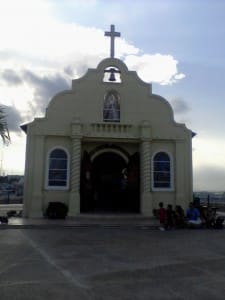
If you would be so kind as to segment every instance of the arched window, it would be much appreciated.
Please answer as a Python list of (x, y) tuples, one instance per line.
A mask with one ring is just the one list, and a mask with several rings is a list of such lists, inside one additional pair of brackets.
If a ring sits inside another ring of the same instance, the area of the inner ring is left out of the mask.
[(58, 188), (64, 189), (68, 187), (68, 173), (69, 175), (68, 168), (68, 155), (66, 151), (60, 148), (56, 148), (49, 153), (48, 160), (47, 181), (47, 187)]
[(120, 122), (120, 98), (119, 94), (115, 91), (110, 91), (105, 95), (104, 100), (103, 117), (103, 121), (108, 122)]
[(153, 160), (153, 189), (171, 189), (172, 187), (171, 161), (170, 156), (165, 152), (159, 152), (155, 154)]

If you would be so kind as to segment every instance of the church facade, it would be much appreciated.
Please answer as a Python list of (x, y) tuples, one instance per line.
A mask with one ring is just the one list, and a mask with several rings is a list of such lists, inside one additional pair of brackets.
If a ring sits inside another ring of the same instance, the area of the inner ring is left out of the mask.
[(50, 202), (58, 202), (65, 203), (68, 207), (68, 216), (74, 217), (82, 213), (138, 213), (142, 215), (150, 216), (161, 200), (164, 204), (181, 205), (184, 209), (192, 199), (192, 131), (186, 128), (184, 124), (175, 123), (171, 106), (165, 99), (152, 93), (152, 86), (142, 81), (137, 75), (135, 71), (129, 71), (127, 67), (121, 60), (115, 58), (111, 51), (111, 57), (100, 62), (96, 69), (89, 69), (83, 77), (72, 81), (72, 90), (63, 91), (54, 96), (46, 110), (46, 115), (42, 118), (37, 118), (32, 122), (23, 127), (27, 135), (24, 193), (24, 217), (43, 217)]

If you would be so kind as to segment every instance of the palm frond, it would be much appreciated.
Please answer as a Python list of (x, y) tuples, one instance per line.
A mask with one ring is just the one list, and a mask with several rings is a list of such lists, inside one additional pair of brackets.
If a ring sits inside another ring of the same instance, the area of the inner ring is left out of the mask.
[(0, 135), (4, 144), (7, 145), (10, 143), (10, 137), (8, 129), (8, 127), (6, 119), (6, 115), (4, 111), (4, 108), (2, 107), (0, 107)]

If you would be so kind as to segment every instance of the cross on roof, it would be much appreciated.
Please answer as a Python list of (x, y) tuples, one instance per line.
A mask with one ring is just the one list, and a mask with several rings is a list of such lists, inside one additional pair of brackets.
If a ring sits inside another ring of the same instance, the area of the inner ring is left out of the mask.
[(113, 58), (114, 58), (114, 41), (115, 37), (120, 37), (120, 33), (119, 32), (115, 32), (115, 25), (111, 25), (111, 31), (107, 32), (106, 30), (105, 35), (105, 36), (109, 36), (111, 39), (110, 53), (110, 57)]

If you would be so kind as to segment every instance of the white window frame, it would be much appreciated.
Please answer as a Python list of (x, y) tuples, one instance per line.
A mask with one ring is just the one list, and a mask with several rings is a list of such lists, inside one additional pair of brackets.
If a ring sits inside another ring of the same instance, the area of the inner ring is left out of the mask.
[[(173, 157), (170, 152), (166, 151), (168, 150), (161, 149), (159, 150), (154, 152), (152, 156), (151, 163), (151, 185), (152, 191), (162, 191), (160, 192), (174, 191), (174, 168)], [(170, 160), (170, 187), (154, 187), (154, 159), (157, 154), (162, 152), (165, 153), (168, 155), (168, 156)]]
[[(45, 189), (48, 190), (67, 190), (69, 189), (70, 175), (70, 155), (67, 149), (61, 146), (55, 146), (48, 151), (46, 159), (45, 183)], [(66, 153), (67, 157), (67, 176), (66, 185), (64, 186), (52, 186), (48, 184), (49, 180), (49, 170), (50, 156), (53, 151), (58, 149), (61, 150), (62, 150)]]

